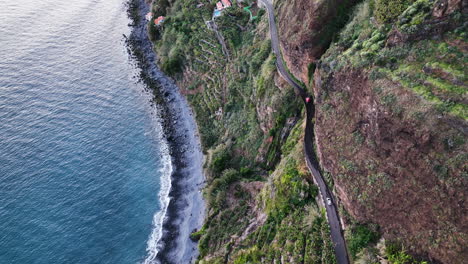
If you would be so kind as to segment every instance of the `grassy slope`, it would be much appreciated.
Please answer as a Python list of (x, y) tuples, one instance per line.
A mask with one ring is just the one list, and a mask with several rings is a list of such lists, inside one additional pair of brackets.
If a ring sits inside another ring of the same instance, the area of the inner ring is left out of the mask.
[[(231, 139), (228, 148), (237, 153), (243, 153), (243, 155), (231, 155), (238, 166), (257, 166), (256, 159), (260, 149), (267, 152), (269, 147), (276, 149), (280, 146), (265, 146), (264, 142), (272, 135), (276, 139), (287, 118), (299, 114), (301, 105), (296, 101), (292, 89), (278, 89), (274, 83), (276, 71), (274, 65), (275, 58), (270, 54), (270, 43), (266, 36), (267, 30), (264, 16), (261, 21), (250, 22), (248, 13), (239, 8), (230, 8), (217, 22), (220, 31), (223, 36), (231, 54), (229, 61), (223, 54), (214, 33), (207, 28), (205, 21), (211, 18), (212, 4), (196, 9), (197, 1), (180, 0), (175, 1), (168, 15), (159, 41), (156, 41), (156, 49), (164, 70), (171, 73), (183, 89), (196, 113), (204, 149), (207, 151), (227, 142)], [(277, 156), (269, 156), (265, 163), (273, 164), (277, 162)]]
[[(374, 15), (368, 0), (358, 8), (353, 19), (341, 34), (339, 40), (329, 49), (324, 57), (324, 62), (329, 63), (333, 61), (337, 64), (335, 70), (339, 70), (343, 67), (348, 66), (360, 69), (371, 69), (371, 78), (376, 79), (384, 78), (396, 82), (420, 96), (429, 104), (434, 107), (442, 113), (447, 113), (465, 120), (468, 120), (468, 112), (466, 82), (466, 56), (461, 48), (455, 43), (466, 41), (466, 31), (461, 27), (445, 34), (444, 38), (432, 40), (425, 36), (422, 40), (392, 47), (386, 45), (387, 36), (391, 29), (390, 24), (372, 24), (370, 17)], [(402, 13), (395, 24), (397, 29), (405, 34), (412, 34), (425, 27), (431, 27), (422, 22), (430, 16), (430, 11), (434, 2), (429, 0), (419, 0)], [(453, 23), (461, 24), (464, 17), (460, 14), (453, 14)]]
[[(201, 8), (195, 8), (197, 1), (174, 1), (166, 11), (166, 21), (163, 29), (157, 32), (151, 29), (162, 68), (176, 79), (195, 111), (207, 157), (208, 185), (204, 192), (209, 207), (208, 216), (202, 230), (192, 236), (200, 239), (200, 263), (221, 263), (226, 262), (245, 263), (251, 261), (270, 260), (287, 257), (294, 261), (305, 258), (307, 263), (312, 263), (313, 258), (334, 264), (334, 257), (329, 238), (327, 222), (315, 203), (317, 192), (303, 163), (301, 144), (298, 144), (303, 128), (298, 124), (285, 142), (286, 123), (302, 115), (302, 104), (296, 98), (292, 89), (283, 83), (277, 74), (269, 40), (266, 16), (262, 16), (256, 21), (248, 21), (248, 13), (237, 7), (232, 8), (216, 21), (230, 52), (230, 59), (224, 56), (214, 33), (206, 28), (205, 22), (209, 17), (213, 6), (207, 5)], [(266, 216), (253, 231), (245, 233), (245, 229), (260, 213)], [(261, 188), (255, 191), (253, 185)]]

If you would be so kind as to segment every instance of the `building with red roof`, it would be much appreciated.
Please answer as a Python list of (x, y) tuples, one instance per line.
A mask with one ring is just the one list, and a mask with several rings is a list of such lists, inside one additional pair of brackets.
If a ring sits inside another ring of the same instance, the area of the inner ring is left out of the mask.
[(231, 7), (232, 5), (230, 1), (228, 0), (221, 0), (222, 4), (223, 4), (224, 8)]
[(160, 16), (154, 20), (155, 25), (159, 26), (160, 24), (164, 22), (164, 18), (165, 18), (164, 16)]
[(223, 4), (221, 2), (217, 2), (216, 4), (217, 10), (221, 10), (224, 9)]
[(231, 4), (230, 0), (221, 0), (216, 3), (216, 7), (213, 13), (213, 18), (218, 17), (221, 15), (221, 11), (224, 10), (224, 9), (232, 6), (232, 2)]

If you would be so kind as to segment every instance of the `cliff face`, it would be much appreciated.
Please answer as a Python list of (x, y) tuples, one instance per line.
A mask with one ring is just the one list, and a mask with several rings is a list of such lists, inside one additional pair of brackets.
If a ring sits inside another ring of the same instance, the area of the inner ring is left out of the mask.
[(325, 51), (330, 43), (334, 34), (347, 22), (350, 9), (358, 0), (329, 0), (323, 1), (295, 0), (293, 1), (281, 1), (276, 4), (278, 29), (280, 34), (280, 45), (282, 50), (283, 58), (292, 74), (304, 83), (308, 84), (312, 78), (313, 73), (315, 69), (315, 63)]
[[(467, 240), (467, 217), (465, 204), (467, 180), (467, 144), (465, 140), (468, 132), (466, 65), (467, 44), (462, 19), (464, 12), (461, 1), (440, 1), (436, 4), (430, 1), (417, 1), (407, 12), (402, 14), (394, 27), (386, 29), (381, 25), (369, 23), (372, 12), (367, 2), (360, 5), (350, 23), (341, 34), (339, 39), (323, 57), (315, 73), (316, 129), (316, 142), (323, 168), (332, 174), (336, 192), (344, 207), (356, 220), (378, 224), (385, 238), (402, 241), (409, 251), (444, 263), (464, 263), (468, 257), (466, 250)], [(418, 15), (421, 19), (418, 24), (413, 21)]]

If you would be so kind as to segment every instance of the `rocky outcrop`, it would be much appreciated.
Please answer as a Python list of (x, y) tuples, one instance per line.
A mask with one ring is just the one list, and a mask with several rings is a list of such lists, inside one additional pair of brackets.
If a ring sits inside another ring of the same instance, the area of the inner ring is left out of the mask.
[(330, 0), (322, 1), (296, 0), (294, 1), (282, 1), (277, 4), (277, 13), (280, 41), (283, 57), (289, 69), (294, 76), (300, 79), (303, 83), (308, 84), (314, 69), (314, 64), (326, 50), (331, 41), (333, 36), (347, 20), (348, 14), (353, 4), (358, 1), (352, 0)]
[(467, 7), (468, 7), (468, 1), (460, 0), (439, 0), (434, 7), (432, 13), (433, 17), (437, 18), (441, 18), (446, 16), (454, 12), (455, 11), (463, 9)]

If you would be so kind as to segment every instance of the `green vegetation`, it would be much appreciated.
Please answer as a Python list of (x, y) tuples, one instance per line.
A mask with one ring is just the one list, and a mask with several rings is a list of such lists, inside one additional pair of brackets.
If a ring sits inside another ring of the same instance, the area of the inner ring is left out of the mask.
[[(191, 235), (195, 239), (201, 237), (199, 245), (201, 257), (200, 263), (268, 263), (282, 259), (292, 263), (336, 263), (333, 247), (330, 238), (329, 227), (325, 217), (325, 211), (320, 211), (315, 199), (318, 194), (318, 189), (311, 181), (311, 177), (305, 168), (303, 160), (301, 143), (296, 142), (294, 146), (278, 165), (274, 172), (270, 176), (272, 180), (265, 184), (257, 200), (257, 205), (265, 208), (261, 211), (266, 213), (266, 219), (251, 233), (243, 234), (248, 224), (245, 215), (250, 213), (249, 205), (252, 201), (252, 197), (239, 183), (229, 184), (230, 179), (246, 179), (245, 175), (233, 177), (224, 175), (219, 179), (227, 185), (210, 184), (209, 191), (214, 185), (220, 191), (226, 186), (231, 186), (231, 193), (237, 198), (236, 204), (230, 205), (225, 199), (223, 207), (230, 209), (221, 210), (218, 204), (210, 205), (210, 208), (216, 209), (217, 213), (211, 214), (202, 230)], [(223, 255), (205, 260), (207, 255), (223, 253)], [(231, 175), (240, 173), (229, 169), (223, 173)], [(246, 235), (245, 239), (237, 242), (236, 238)], [(223, 197), (229, 196), (227, 192)]]
[(379, 234), (376, 232), (376, 228), (374, 227), (371, 229), (365, 225), (354, 225), (349, 230), (346, 235), (346, 239), (349, 250), (352, 258), (354, 259), (360, 251), (369, 246), (369, 244), (377, 242), (379, 238)]
[(401, 245), (396, 243), (386, 243), (385, 253), (388, 259), (391, 264), (427, 264), (427, 262), (425, 261), (419, 261), (415, 259), (407, 253)]
[(265, 222), (254, 232), (248, 235), (246, 239), (239, 245), (240, 249), (232, 253), (235, 263), (271, 263), (282, 260), (291, 263), (336, 263), (332, 244), (330, 238), (329, 228), (324, 211), (320, 211), (315, 199), (319, 193), (317, 187), (310, 182), (312, 176), (305, 172), (304, 163), (297, 160), (303, 160), (301, 148), (301, 144), (297, 143), (292, 151), (281, 162), (271, 176), (272, 180), (263, 189), (259, 199), (267, 215)]
[[(161, 68), (178, 83), (194, 110), (200, 132), (203, 149), (206, 154), (207, 186), (204, 193), (208, 205), (207, 218), (202, 229), (192, 234), (191, 238), (199, 241), (200, 263), (336, 263), (325, 214), (316, 203), (318, 190), (304, 165), (301, 139), (303, 135), (303, 105), (288, 85), (282, 87), (275, 65), (277, 59), (271, 51), (271, 42), (268, 38), (268, 23), (263, 11), (258, 12), (258, 19), (249, 20), (250, 14), (235, 4), (212, 23), (205, 23), (211, 19), (216, 0), (199, 7), (196, 0), (157, 0), (153, 8), (154, 16), (165, 15), (166, 19), (162, 27), (149, 26), (149, 34), (155, 45)], [(450, 29), (438, 38), (428, 39), (421, 37), (435, 29), (436, 25), (427, 23), (434, 0), (364, 0), (353, 9), (348, 8), (348, 1), (336, 7), (338, 17), (317, 33), (325, 48), (334, 38), (334, 42), (319, 63), (310, 63), (307, 68), (310, 80), (316, 70), (358, 72), (371, 87), (363, 87), (363, 97), (369, 97), (369, 103), (378, 106), (377, 114), (389, 116), (418, 126), (425, 122), (433, 125), (435, 113), (452, 118), (457, 122), (468, 118), (466, 102), (466, 55), (459, 41), (466, 41), (465, 17), (456, 13), (449, 17)], [(330, 140), (334, 146), (344, 146), (336, 160), (335, 178), (328, 172), (324, 174), (327, 184), (333, 188), (335, 179), (340, 188), (349, 189), (350, 201), (360, 210), (374, 208), (380, 196), (396, 190), (398, 182), (395, 175), (401, 176), (403, 168), (382, 169), (381, 157), (372, 156), (365, 160), (359, 155), (362, 148), (377, 149), (376, 137), (371, 137), (366, 127), (372, 124), (363, 123), (361, 128), (351, 123), (345, 134), (333, 136)], [(428, 167), (446, 188), (463, 185), (465, 181), (453, 176), (453, 172), (464, 164), (467, 155), (463, 153), (464, 141), (460, 134), (450, 130), (444, 135), (442, 148), (451, 154), (445, 163), (439, 154), (427, 153)], [(352, 224), (346, 235), (350, 253), (357, 263), (375, 263), (378, 253), (374, 245), (379, 237), (376, 226)], [(342, 111), (356, 102), (349, 91), (329, 89), (318, 98), (322, 103), (317, 109), (325, 119), (349, 117), (349, 113)], [(418, 263), (402, 248), (391, 245), (387, 247), (387, 259), (392, 263)], [(405, 142), (399, 148), (413, 149), (416, 144), (424, 144), (425, 134), (420, 134), (415, 144)], [(441, 208), (438, 218), (445, 217)], [(324, 77), (323, 87), (329, 85)], [(290, 120), (298, 120), (295, 125)]]
[(286, 156), (287, 155), (294, 149), (298, 142), (302, 139), (303, 135), (303, 129), (302, 125), (304, 120), (300, 119), (296, 124), (291, 131), (289, 136), (286, 141), (281, 147), (281, 153)]
[[(280, 143), (278, 139), (286, 118), (299, 114), (301, 105), (291, 89), (280, 91), (274, 86), (275, 58), (270, 55), (271, 51), (270, 41), (256, 36), (256, 25), (262, 21), (249, 21), (249, 14), (236, 6), (223, 10), (223, 15), (215, 20), (218, 30), (226, 45), (229, 55), (224, 54), (215, 32), (209, 29), (204, 22), (211, 19), (212, 12), (214, 5), (206, 5), (196, 9), (197, 1), (179, 0), (172, 7), (160, 32), (160, 40), (156, 41), (156, 48), (163, 70), (178, 80), (184, 81), (184, 87), (190, 88), (188, 98), (195, 111), (204, 149), (208, 150), (229, 138), (235, 139), (231, 151), (237, 150), (250, 154), (232, 158), (243, 159), (232, 162), (244, 166), (253, 166), (252, 162), (267, 137), (274, 136), (273, 144), (269, 148), (268, 153), (278, 153)], [(261, 102), (265, 105), (274, 105), (277, 111), (265, 117), (254, 108)], [(261, 129), (261, 125), (266, 122), (276, 124), (266, 136)], [(268, 167), (274, 166), (279, 157), (271, 154), (268, 157)], [(268, 32), (260, 32), (264, 35)]]
[[(359, 247), (359, 250), (357, 254), (353, 254), (353, 262), (359, 264), (375, 264), (380, 263), (380, 259), (384, 259), (390, 264), (429, 264), (425, 261), (418, 260), (407, 253), (407, 251), (402, 247), (400, 243), (383, 240), (383, 239), (376, 243), (378, 239), (371, 231), (364, 227), (359, 225), (356, 227), (362, 228), (362, 231), (356, 231), (361, 233), (360, 237), (363, 239), (358, 242), (362, 242)], [(350, 238), (351, 244), (355, 244), (356, 242), (355, 238)]]
[(166, 73), (170, 75), (174, 75), (177, 73), (181, 72), (182, 68), (182, 60), (180, 56), (181, 55), (175, 54), (170, 57), (162, 63), (162, 70), (166, 72)]
[(374, 12), (375, 16), (380, 22), (387, 23), (393, 22), (409, 5), (412, 2), (409, 0), (374, 0)]
[(284, 165), (283, 172), (280, 177), (274, 178), (275, 192), (273, 199), (266, 199), (265, 204), (266, 212), (273, 217), (282, 218), (295, 208), (301, 208), (311, 199), (318, 195), (318, 188), (307, 181), (305, 175), (301, 174), (297, 169), (297, 164), (295, 160), (288, 159), (286, 164)]
[[(206, 167), (208, 183), (204, 193), (209, 209), (203, 229), (192, 234), (192, 239), (199, 239), (200, 263), (225, 263), (227, 258), (236, 255), (231, 259), (236, 263), (259, 263), (259, 258), (265, 256), (265, 247), (252, 243), (238, 251), (238, 247), (233, 244), (241, 236), (255, 214), (253, 206), (256, 202), (256, 193), (252, 191), (253, 186), (263, 185), (269, 170), (274, 170), (281, 158), (282, 153), (287, 156), (294, 152), (296, 143), (301, 134), (300, 124), (291, 134), (295, 137), (285, 146), (289, 132), (286, 128), (286, 122), (292, 118), (299, 118), (302, 113), (302, 102), (296, 97), (292, 88), (288, 86), (280, 89), (275, 84), (275, 80), (278, 76), (275, 65), (276, 59), (271, 50), (271, 42), (266, 39), (268, 32), (266, 27), (267, 19), (263, 12), (258, 12), (257, 19), (249, 21), (249, 13), (236, 5), (224, 10), (223, 15), (215, 19), (216, 25), (204, 23), (211, 19), (215, 2), (197, 8), (198, 2), (194, 0), (176, 0), (167, 8), (163, 2), (156, 1), (154, 10), (155, 16), (165, 15), (166, 19), (162, 27), (149, 27), (162, 70), (173, 77), (187, 95), (188, 100), (195, 112), (204, 151), (207, 155)], [(305, 175), (296, 169), (297, 163), (291, 163), (278, 184), (284, 185), (279, 194), (281, 201), (277, 200), (271, 206), (281, 211), (281, 216), (269, 217), (271, 225), (278, 229), (283, 218), (291, 218), (289, 210), (312, 202), (317, 190), (304, 179)], [(293, 188), (286, 187), (289, 183), (293, 184)], [(214, 31), (213, 27), (217, 28), (219, 35)], [(289, 201), (285, 196), (291, 196)], [(294, 202), (289, 206), (288, 201)]]
[[(364, 68), (371, 69), (370, 78), (374, 80), (389, 79), (395, 82), (419, 95), (441, 112), (448, 113), (466, 120), (468, 119), (468, 107), (462, 98), (467, 96), (465, 67), (467, 62), (463, 51), (456, 45), (449, 45), (446, 39), (454, 39), (462, 38), (463, 19), (455, 14), (451, 19), (454, 24), (460, 24), (460, 28), (456, 28), (451, 32), (447, 33), (445, 39), (435, 40), (422, 40), (416, 43), (388, 46), (386, 42), (391, 29), (390, 24), (374, 25), (370, 21), (373, 12), (378, 18), (378, 13), (386, 14), (390, 18), (383, 18), (380, 22), (389, 22), (398, 17), (397, 28), (407, 34), (416, 34), (420, 31), (429, 31), (428, 25), (424, 26), (422, 22), (429, 18), (430, 11), (434, 1), (430, 0), (404, 1), (383, 1), (375, 0), (374, 10), (372, 1), (365, 1), (356, 7), (353, 18), (341, 33), (338, 42), (327, 52), (326, 61), (340, 69), (346, 65), (351, 65), (355, 68)], [(381, 102), (389, 107), (397, 115), (402, 114), (403, 108), (397, 104), (397, 95), (386, 92), (381, 96)], [(339, 49), (344, 49), (343, 56), (336, 58)], [(395, 10), (394, 14), (387, 10)]]
[(241, 252), (238, 257), (234, 260), (234, 264), (256, 263), (261, 263), (262, 255), (257, 246), (253, 246), (253, 247)]
[(205, 234), (205, 229), (203, 228), (198, 231), (194, 232), (190, 234), (190, 238), (195, 241), (198, 241), (199, 240), (201, 236)]
[(328, 47), (329, 45), (334, 39), (336, 35), (346, 24), (349, 20), (352, 14), (352, 1), (342, 1), (337, 3), (333, 8), (336, 12), (335, 18), (325, 24), (323, 28), (318, 32), (320, 32), (319, 37), (319, 42), (315, 45), (321, 46)]

